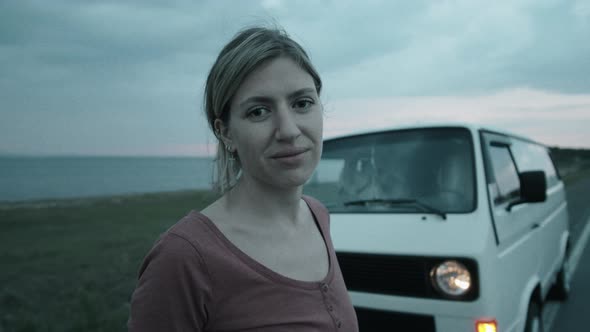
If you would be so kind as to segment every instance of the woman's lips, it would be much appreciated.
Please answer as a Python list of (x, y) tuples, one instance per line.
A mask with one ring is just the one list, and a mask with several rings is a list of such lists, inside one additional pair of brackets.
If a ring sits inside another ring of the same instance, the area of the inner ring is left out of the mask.
[(289, 149), (280, 151), (272, 154), (271, 158), (275, 159), (279, 159), (295, 157), (304, 153), (308, 151), (310, 149), (304, 148), (292, 148), (294, 149)]
[(305, 148), (299, 148), (293, 149), (282, 150), (271, 155), (271, 158), (276, 161), (285, 166), (290, 167), (299, 167), (303, 162), (304, 164), (306, 153), (311, 149)]

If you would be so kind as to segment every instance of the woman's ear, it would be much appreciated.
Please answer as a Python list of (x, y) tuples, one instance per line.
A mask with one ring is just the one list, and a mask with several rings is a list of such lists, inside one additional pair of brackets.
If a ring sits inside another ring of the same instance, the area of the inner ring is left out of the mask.
[(216, 119), (214, 122), (215, 133), (218, 138), (222, 141), (225, 146), (225, 148), (230, 147), (231, 149), (232, 145), (232, 142), (228, 126), (226, 126), (221, 119)]

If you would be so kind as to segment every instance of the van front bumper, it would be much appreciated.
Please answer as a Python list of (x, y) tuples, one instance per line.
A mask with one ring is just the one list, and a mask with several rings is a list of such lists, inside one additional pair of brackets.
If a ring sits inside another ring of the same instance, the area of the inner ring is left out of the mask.
[(499, 321), (497, 332), (515, 332), (517, 324), (500, 321), (494, 314), (490, 315), (490, 309), (480, 301), (472, 302), (457, 302), (383, 295), (379, 294), (373, 294), (351, 291), (350, 295), (357, 314), (360, 331), (381, 331), (385, 330), (402, 331), (439, 332), (477, 332), (477, 321)]

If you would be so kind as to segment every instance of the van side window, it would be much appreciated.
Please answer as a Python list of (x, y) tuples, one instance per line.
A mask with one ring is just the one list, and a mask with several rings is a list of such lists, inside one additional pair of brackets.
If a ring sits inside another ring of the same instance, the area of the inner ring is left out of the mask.
[(498, 191), (498, 196), (494, 198), (494, 203), (499, 204), (512, 200), (520, 196), (520, 183), (517, 170), (510, 153), (508, 146), (501, 146), (491, 145), (489, 151), (494, 175)]
[(542, 157), (544, 160), (544, 170), (547, 177), (547, 187), (551, 187), (558, 183), (559, 181), (558, 173), (552, 160), (548, 150), (544, 148), (542, 148)]
[(546, 148), (540, 145), (527, 142), (515, 141), (512, 147), (515, 159), (518, 169), (522, 172), (526, 171), (543, 170), (545, 173), (548, 187), (552, 187), (559, 182), (555, 168)]

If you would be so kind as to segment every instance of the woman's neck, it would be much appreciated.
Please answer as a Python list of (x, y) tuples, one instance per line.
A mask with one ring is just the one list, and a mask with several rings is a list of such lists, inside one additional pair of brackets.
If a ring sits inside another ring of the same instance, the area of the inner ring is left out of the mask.
[(254, 218), (262, 223), (266, 222), (276, 222), (277, 220), (290, 221), (295, 224), (300, 221), (301, 206), (302, 186), (290, 188), (279, 188), (266, 185), (248, 178), (241, 178), (236, 185), (226, 196), (226, 207), (230, 212)]

